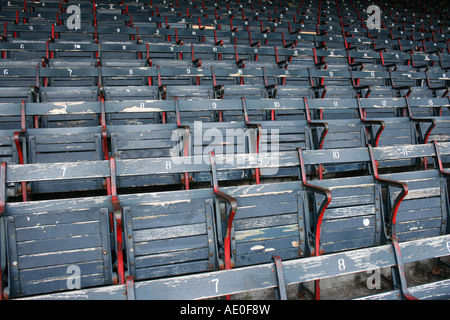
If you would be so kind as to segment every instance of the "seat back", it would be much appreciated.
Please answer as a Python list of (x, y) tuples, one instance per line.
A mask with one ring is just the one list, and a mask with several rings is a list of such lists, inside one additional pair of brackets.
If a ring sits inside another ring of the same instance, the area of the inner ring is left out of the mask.
[(213, 200), (209, 189), (190, 190), (171, 192), (161, 192), (150, 194), (121, 196), (120, 200), (123, 207), (128, 270), (135, 280), (139, 280), (209, 271), (217, 268), (217, 252), (214, 227)]

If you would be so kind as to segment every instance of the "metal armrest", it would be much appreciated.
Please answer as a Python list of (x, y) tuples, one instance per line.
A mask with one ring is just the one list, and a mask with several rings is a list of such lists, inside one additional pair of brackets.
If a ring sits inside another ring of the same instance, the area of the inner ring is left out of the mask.
[(374, 177), (377, 182), (391, 187), (395, 187), (401, 189), (401, 191), (394, 201), (394, 203), (391, 212), (390, 217), (391, 235), (390, 233), (391, 238), (396, 238), (395, 230), (396, 218), (397, 213), (400, 205), (403, 199), (405, 198), (409, 191), (407, 184), (401, 182), (383, 178), (379, 177), (378, 170), (378, 162), (374, 159), (373, 155), (372, 146), (368, 145), (369, 153), (372, 165)]

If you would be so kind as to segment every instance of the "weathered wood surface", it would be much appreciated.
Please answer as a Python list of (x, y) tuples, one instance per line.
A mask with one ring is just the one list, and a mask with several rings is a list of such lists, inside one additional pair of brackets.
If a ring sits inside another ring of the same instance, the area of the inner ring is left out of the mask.
[[(152, 299), (201, 299), (254, 290), (272, 288), (277, 287), (276, 271), (274, 263), (260, 265), (179, 277), (148, 281), (144, 281), (135, 283), (136, 300)], [(286, 285), (309, 281), (376, 269), (385, 267), (394, 266), (396, 262), (391, 244), (381, 246), (319, 256), (292, 260), (283, 262), (283, 267)], [(408, 263), (443, 256), (450, 255), (450, 235), (429, 238), (400, 243), (403, 263)], [(81, 290), (51, 295), (36, 296), (28, 299), (125, 299), (124, 286), (112, 286), (87, 290)], [(411, 293), (416, 292), (410, 287)]]

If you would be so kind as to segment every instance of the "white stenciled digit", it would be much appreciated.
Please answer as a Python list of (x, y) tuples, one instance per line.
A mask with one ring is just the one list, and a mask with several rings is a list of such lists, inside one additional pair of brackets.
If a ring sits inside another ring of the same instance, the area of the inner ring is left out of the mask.
[(74, 71), (72, 69), (68, 69), (69, 73), (69, 75), (72, 75), (72, 71)]
[(4, 75), (8, 75), (9, 74), (8, 69), (4, 69), (3, 73)]
[(346, 269), (345, 262), (342, 258), (338, 260), (338, 267), (340, 271), (344, 271)]
[(257, 159), (257, 161), (258, 165), (262, 166), (263, 164), (263, 160), (261, 156), (261, 155), (258, 154)]
[(279, 108), (280, 106), (280, 102), (278, 101), (274, 101), (274, 106), (275, 108)]
[(217, 108), (217, 103), (216, 102), (212, 102), (212, 106), (214, 110), (215, 109)]
[(63, 173), (62, 171), (62, 176), (65, 177), (65, 173), (67, 168), (65, 167), (62, 168)]
[(333, 159), (339, 159), (340, 157), (340, 153), (337, 151), (333, 151)]
[(213, 279), (209, 282), (215, 282), (215, 292), (218, 293), (218, 287), (219, 279)]
[(172, 168), (171, 161), (166, 161), (165, 164), (166, 169), (169, 170)]
[(129, 69), (128, 73), (131, 75), (133, 75), (134, 71), (133, 73), (133, 69)]

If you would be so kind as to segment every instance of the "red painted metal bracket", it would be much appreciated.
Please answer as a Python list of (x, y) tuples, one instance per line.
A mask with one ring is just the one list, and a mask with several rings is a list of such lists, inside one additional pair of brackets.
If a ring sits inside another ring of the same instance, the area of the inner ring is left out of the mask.
[[(262, 125), (257, 123), (250, 123), (248, 115), (247, 106), (246, 107), (245, 97), (241, 97), (242, 104), (244, 115), (244, 119), (247, 126), (247, 128), (251, 128), (256, 129), (257, 139), (256, 144), (256, 148), (255, 153), (259, 153), (260, 142)], [(255, 172), (255, 176), (256, 184), (260, 184), (260, 169), (256, 167)]]
[[(104, 156), (104, 160), (109, 160), (110, 158), (109, 154), (108, 141), (108, 132), (106, 122), (106, 114), (105, 101), (103, 95), (100, 97), (101, 117), (100, 115), (101, 127), (101, 135), (102, 151)], [(106, 183), (107, 195), (111, 195), (111, 186), (110, 177), (105, 177)]]
[(385, 128), (385, 122), (381, 120), (369, 120), (365, 118), (365, 115), (363, 110), (362, 110), (360, 98), (358, 96), (357, 98), (357, 102), (359, 114), (361, 120), (363, 124), (367, 124), (371, 125), (375, 124), (380, 126), (376, 133), (375, 138), (372, 144), (373, 147), (377, 147), (378, 145), (381, 134)]
[[(324, 142), (326, 136), (329, 130), (329, 126), (328, 123), (321, 121), (317, 121), (311, 120), (311, 117), (308, 102), (306, 97), (303, 97), (305, 112), (307, 120), (309, 126), (316, 127), (323, 127), (323, 129), (317, 146), (315, 147), (318, 149), (322, 149)], [(318, 169), (319, 173), (319, 179), (322, 179), (323, 172), (323, 168), (320, 164)]]
[(450, 172), (445, 170), (443, 166), (441, 155), (438, 142), (437, 141), (433, 141), (434, 146), (438, 163), (438, 167), (441, 174), (447, 177), (450, 177)]
[[(21, 104), (21, 131), (15, 132), (14, 133), (14, 140), (16, 147), (18, 155), (18, 160), (19, 164), (24, 164), (24, 160), (23, 151), (22, 145), (20, 141), (25, 136), (26, 132), (26, 101), (22, 99)], [(27, 200), (27, 186), (26, 182), (21, 182), (21, 187), (22, 201), (26, 202)]]
[[(6, 201), (6, 166), (7, 166), (6, 162), (1, 162), (0, 167), (0, 218), (3, 218), (5, 213)], [(2, 267), (0, 263), (0, 300), (4, 300), (3, 280)]]
[(321, 135), (319, 139), (319, 142), (317, 147), (318, 149), (322, 149), (325, 138), (329, 130), (329, 126), (328, 123), (321, 121), (317, 121), (311, 120), (311, 116), (310, 114), (308, 102), (306, 97), (303, 97), (304, 106), (308, 124), (311, 126), (318, 127), (323, 127), (323, 130)]
[(216, 197), (221, 200), (227, 203), (231, 206), (230, 210), (228, 214), (226, 233), (224, 241), (224, 269), (230, 269), (234, 267), (234, 266), (231, 260), (231, 231), (233, 224), (234, 218), (237, 211), (237, 203), (236, 199), (220, 190), (218, 185), (215, 158), (215, 154), (211, 150), (210, 157), (212, 176), (213, 189)]
[(395, 237), (394, 239), (390, 239), (393, 245), (393, 250), (395, 257), (396, 261), (396, 265), (399, 273), (400, 285), (401, 286), (400, 290), (405, 298), (408, 300), (419, 300), (411, 294), (409, 292), (407, 286), (406, 278), (404, 270), (404, 266), (402, 260), (400, 247), (397, 239)]
[(272, 258), (274, 262), (276, 271), (277, 280), (278, 284), (277, 291), (276, 291), (280, 300), (287, 300), (287, 296), (285, 279), (284, 277), (283, 266), (281, 258), (278, 256), (273, 256)]
[(368, 145), (368, 149), (374, 177), (377, 182), (401, 189), (401, 191), (395, 200), (390, 216), (390, 238), (397, 238), (395, 230), (397, 212), (402, 201), (407, 195), (409, 191), (407, 184), (402, 182), (386, 179), (380, 177), (378, 171), (378, 163), (374, 157), (372, 147), (371, 145)]
[[(371, 86), (369, 85), (358, 85), (354, 78), (353, 71), (350, 67), (348, 70), (349, 70), (351, 78), (352, 87), (356, 90), (367, 89), (367, 91), (365, 95), (365, 98), (367, 98), (369, 97), (372, 90)], [(358, 82), (359, 84), (359, 80), (358, 78)], [(358, 95), (359, 97), (359, 94)]]
[(388, 70), (390, 78), (392, 88), (396, 90), (408, 90), (408, 92), (404, 95), (408, 98), (412, 91), (412, 87), (410, 86), (396, 86), (392, 75), (392, 71), (389, 67)]
[[(302, 182), (306, 190), (308, 190), (325, 196), (325, 198), (322, 202), (320, 207), (318, 211), (317, 223), (315, 227), (314, 234), (314, 238), (315, 246), (312, 255), (318, 256), (322, 253), (320, 249), (321, 226), (324, 214), (332, 199), (331, 191), (325, 188), (320, 187), (309, 183), (306, 178), (306, 171), (301, 148), (297, 148), (298, 153), (300, 165)], [(315, 296), (318, 301), (320, 298), (320, 280), (315, 280)]]
[(115, 224), (116, 249), (117, 261), (117, 267), (120, 285), (125, 283), (124, 265), (123, 250), (123, 240), (122, 235), (123, 225), (122, 227), (123, 219), (123, 212), (122, 207), (119, 200), (117, 196), (116, 173), (116, 165), (115, 158), (111, 156), (110, 161), (110, 165), (111, 177), (110, 181), (111, 187), (111, 201), (113, 209), (113, 216)]
[(419, 143), (424, 144), (426, 144), (430, 135), (432, 131), (436, 126), (436, 120), (433, 118), (417, 118), (412, 115), (412, 112), (409, 104), (409, 100), (408, 97), (404, 97), (405, 99), (406, 109), (409, 117), (411, 121), (415, 122), (416, 124), (420, 125), (420, 122), (429, 123), (430, 123), (430, 125), (424, 135), (424, 137), (419, 137), (421, 141), (419, 141)]
[(133, 276), (127, 276), (126, 279), (126, 288), (127, 300), (136, 300), (135, 293), (134, 279)]
[(309, 76), (309, 78), (311, 89), (316, 90), (323, 89), (323, 91), (321, 95), (321, 98), (325, 98), (326, 92), (327, 92), (327, 88), (326, 85), (323, 84), (323, 77), (321, 80), (321, 84), (319, 85), (315, 85), (314, 80), (312, 77), (311, 72), (311, 68), (307, 68)]
[(223, 99), (223, 98), (225, 87), (224, 85), (218, 85), (217, 83), (214, 66), (211, 66), (212, 80), (213, 81), (214, 97), (216, 99)]
[[(226, 230), (226, 234), (224, 240), (224, 266), (222, 265), (219, 267), (226, 270), (233, 268), (234, 264), (231, 258), (231, 234), (235, 215), (237, 211), (237, 203), (236, 199), (220, 190), (218, 185), (216, 168), (215, 157), (214, 152), (210, 151), (210, 158), (213, 188), (215, 196), (220, 200), (225, 202), (229, 204), (231, 208), (229, 210)], [(230, 295), (227, 295), (225, 299), (230, 300)]]
[[(181, 114), (180, 116), (178, 97), (175, 97), (174, 100), (175, 101), (176, 119), (177, 127), (180, 129), (184, 129), (186, 133), (184, 137), (184, 141), (183, 154), (185, 157), (189, 156), (190, 138), (190, 126), (181, 124)], [(189, 190), (189, 183), (191, 179), (191, 177), (188, 172), (185, 172), (183, 178), (182, 176), (182, 181), (184, 182), (186, 191), (187, 190)]]

